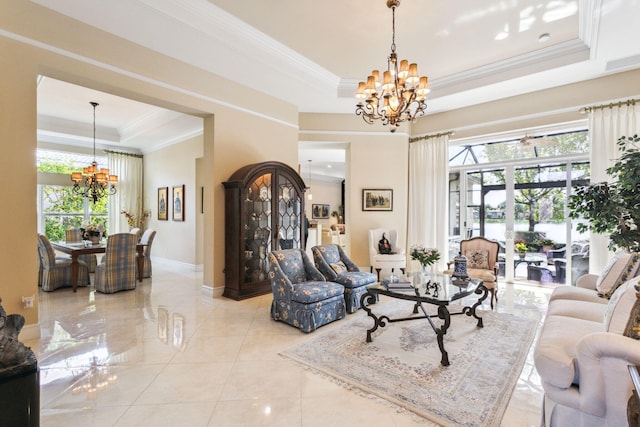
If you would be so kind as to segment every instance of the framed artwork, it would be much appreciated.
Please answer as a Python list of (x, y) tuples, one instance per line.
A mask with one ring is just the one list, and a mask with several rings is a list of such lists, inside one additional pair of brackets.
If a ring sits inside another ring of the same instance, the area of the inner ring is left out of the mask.
[(362, 198), (362, 211), (393, 211), (393, 189), (363, 189)]
[(328, 219), (330, 214), (330, 205), (326, 204), (312, 204), (312, 219)]
[(159, 187), (158, 190), (158, 220), (168, 220), (168, 187)]
[(184, 221), (185, 216), (184, 215), (184, 210), (185, 204), (184, 197), (184, 193), (185, 185), (179, 186), (174, 186), (172, 190), (173, 190), (172, 195), (173, 217), (173, 221)]

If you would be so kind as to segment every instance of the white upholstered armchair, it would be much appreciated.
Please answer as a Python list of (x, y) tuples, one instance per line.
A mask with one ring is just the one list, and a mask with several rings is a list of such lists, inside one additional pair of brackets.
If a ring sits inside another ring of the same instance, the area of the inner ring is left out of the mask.
[[(395, 268), (399, 268), (404, 273), (406, 266), (406, 257), (404, 248), (401, 248), (398, 243), (398, 235), (396, 230), (378, 228), (378, 229), (369, 230), (369, 244), (370, 266), (370, 271), (376, 270), (378, 282), (380, 279), (380, 271), (383, 269), (389, 269), (393, 272)], [(391, 254), (381, 254), (378, 249), (378, 245), (384, 234), (391, 246)]]

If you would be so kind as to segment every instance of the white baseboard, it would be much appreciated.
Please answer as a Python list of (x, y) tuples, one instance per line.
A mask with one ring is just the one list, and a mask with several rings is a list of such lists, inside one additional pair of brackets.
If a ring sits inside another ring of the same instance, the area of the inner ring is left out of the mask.
[(41, 333), (39, 323), (35, 323), (37, 324), (33, 324), (25, 325), (20, 332), (19, 337), (19, 341), (37, 340), (41, 338)]
[(224, 286), (216, 287), (212, 287), (208, 285), (202, 285), (202, 293), (205, 295), (211, 296), (213, 298), (221, 297), (223, 294), (224, 290)]
[(181, 268), (185, 269), (189, 271), (200, 271), (196, 264), (187, 263), (170, 259), (163, 258), (159, 257), (153, 257), (152, 255), (151, 259), (153, 263), (162, 264), (163, 267), (168, 268)]

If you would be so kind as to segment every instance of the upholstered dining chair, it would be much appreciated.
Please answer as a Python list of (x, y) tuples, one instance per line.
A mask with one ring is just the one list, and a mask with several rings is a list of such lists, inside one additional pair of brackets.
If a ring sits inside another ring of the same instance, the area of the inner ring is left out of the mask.
[(345, 317), (344, 287), (337, 283), (326, 281), (324, 276), (320, 273), (309, 259), (304, 251), (300, 249), (288, 249), (270, 252), (268, 256), (269, 260), (269, 277), (271, 281), (273, 300), (271, 307), (271, 316), (273, 320), (282, 321), (296, 327), (302, 331), (308, 333), (325, 324)]
[(113, 293), (125, 290), (131, 290), (136, 288), (136, 280), (137, 266), (136, 249), (138, 241), (137, 235), (126, 233), (111, 234), (107, 239), (106, 251), (101, 263), (97, 265), (94, 281), (96, 291), (104, 293)]
[[(460, 253), (467, 258), (467, 272), (470, 278), (479, 279), (484, 280), (484, 285), (489, 291), (491, 295), (490, 301), (490, 305), (493, 310), (494, 306), (494, 300), (497, 304), (498, 270), (498, 258), (500, 247), (499, 242), (479, 236), (460, 241)], [(452, 266), (453, 261), (447, 262), (448, 268), (443, 274), (453, 274)]]
[(144, 245), (143, 258), (144, 256), (144, 266), (142, 276), (144, 278), (148, 278), (152, 276), (152, 265), (150, 256), (152, 244), (156, 234), (156, 231), (152, 229), (147, 229), (143, 234), (139, 242)]
[[(41, 285), (43, 291), (53, 291), (59, 288), (73, 286), (72, 280), (71, 259), (62, 257), (56, 257), (55, 252), (48, 238), (44, 235), (38, 233), (38, 252), (42, 271), (40, 279)], [(88, 268), (85, 262), (78, 260), (78, 287), (86, 287), (89, 283), (89, 275)]]
[(353, 313), (360, 308), (360, 298), (367, 290), (367, 286), (376, 282), (376, 276), (369, 272), (361, 272), (357, 266), (350, 260), (339, 245), (335, 244), (312, 246), (312, 251), (316, 268), (322, 273), (326, 280), (338, 283), (344, 286), (344, 295), (347, 313)]
[[(375, 269), (377, 273), (377, 280), (380, 281), (380, 271), (383, 269), (390, 269), (392, 273), (395, 268), (399, 268), (404, 274), (406, 266), (406, 259), (405, 250), (398, 245), (398, 235), (396, 230), (379, 228), (377, 229), (369, 230), (369, 245), (370, 273)], [(382, 254), (379, 250), (379, 243), (383, 236), (389, 241), (391, 248), (391, 254)]]
[[(83, 240), (82, 231), (78, 228), (73, 228), (65, 230), (65, 238), (66, 242), (82, 242)], [(79, 256), (78, 259), (85, 262), (88, 267), (89, 273), (94, 273), (97, 263), (97, 258), (95, 254), (85, 254)]]

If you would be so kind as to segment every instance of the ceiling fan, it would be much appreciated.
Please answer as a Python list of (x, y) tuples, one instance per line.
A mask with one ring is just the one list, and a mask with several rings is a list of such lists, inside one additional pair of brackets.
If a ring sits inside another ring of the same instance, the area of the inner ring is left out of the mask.
[(520, 144), (524, 146), (531, 147), (537, 147), (552, 146), (556, 144), (556, 141), (551, 140), (546, 138), (546, 136), (542, 137), (531, 137), (526, 135), (519, 140)]

